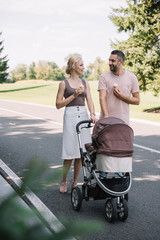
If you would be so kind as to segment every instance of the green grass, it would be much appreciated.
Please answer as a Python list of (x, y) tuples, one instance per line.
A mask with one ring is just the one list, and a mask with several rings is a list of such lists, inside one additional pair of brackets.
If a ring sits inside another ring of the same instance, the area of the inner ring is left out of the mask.
[[(58, 81), (23, 81), (12, 84), (0, 84), (0, 99), (4, 99), (20, 101), (37, 103), (41, 104), (50, 105), (54, 106), (59, 83)], [(147, 93), (141, 93), (141, 103), (139, 106), (133, 105), (130, 106), (130, 115), (132, 118), (136, 118), (160, 122), (160, 114), (156, 113), (147, 113), (142, 110), (146, 109), (160, 106), (160, 97), (155, 97), (149, 92), (145, 92)], [(97, 88), (98, 82), (96, 81), (90, 81), (89, 83), (93, 100), (95, 105), (96, 112), (100, 112), (99, 99)]]
[(44, 82), (39, 82), (38, 84), (29, 82), (29, 83), (24, 82), (26, 83), (7, 84), (1, 84), (0, 87), (0, 99), (4, 99), (20, 101), (37, 103), (41, 104), (50, 105), (55, 105), (55, 97), (57, 92), (58, 86), (58, 82), (46, 82), (44, 85)]

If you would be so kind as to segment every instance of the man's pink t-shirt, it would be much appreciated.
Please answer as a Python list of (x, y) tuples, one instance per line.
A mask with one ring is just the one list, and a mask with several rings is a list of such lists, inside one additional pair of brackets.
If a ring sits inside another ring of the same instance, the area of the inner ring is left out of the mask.
[(106, 90), (107, 94), (107, 100), (106, 98), (107, 103), (108, 111), (110, 117), (116, 117), (121, 119), (129, 125), (129, 112), (130, 112), (128, 103), (126, 103), (118, 98), (113, 94), (113, 87), (114, 83), (118, 84), (118, 87), (123, 94), (129, 97), (130, 97), (132, 93), (139, 92), (139, 86), (137, 78), (135, 75), (125, 70), (125, 71), (122, 75), (118, 76), (114, 75), (111, 71), (103, 73), (100, 77), (99, 79), (98, 90)]

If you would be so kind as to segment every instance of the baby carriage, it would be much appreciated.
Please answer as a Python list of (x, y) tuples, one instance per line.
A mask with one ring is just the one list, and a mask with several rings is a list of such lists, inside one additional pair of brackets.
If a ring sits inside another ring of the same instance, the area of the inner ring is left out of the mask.
[(92, 135), (92, 143), (85, 144), (85, 152), (83, 149), (81, 142), (81, 132), (82, 128), (88, 128), (92, 127), (91, 120), (82, 121), (77, 124), (76, 129), (79, 145), (80, 152), (82, 160), (82, 168), (83, 172), (84, 182), (81, 189), (77, 186), (71, 190), (71, 202), (74, 210), (79, 211), (81, 207), (83, 200), (89, 201), (90, 200), (106, 200), (105, 207), (105, 217), (108, 222), (112, 222), (118, 217), (119, 221), (124, 221), (128, 216), (128, 193), (131, 187), (132, 179), (131, 173), (132, 171), (133, 139), (133, 129), (120, 119), (111, 117), (98, 120), (95, 124)]

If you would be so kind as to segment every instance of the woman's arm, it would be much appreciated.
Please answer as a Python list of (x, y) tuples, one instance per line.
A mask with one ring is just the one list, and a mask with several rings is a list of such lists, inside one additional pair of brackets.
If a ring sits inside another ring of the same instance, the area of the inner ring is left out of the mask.
[(76, 97), (75, 94), (75, 93), (67, 98), (65, 100), (64, 98), (65, 84), (63, 80), (61, 83), (60, 81), (59, 88), (57, 93), (56, 102), (56, 108), (59, 109), (64, 107), (68, 104)]

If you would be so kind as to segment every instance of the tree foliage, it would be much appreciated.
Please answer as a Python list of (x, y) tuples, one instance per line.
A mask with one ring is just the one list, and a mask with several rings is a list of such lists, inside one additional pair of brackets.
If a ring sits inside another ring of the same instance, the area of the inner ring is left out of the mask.
[(36, 79), (36, 73), (35, 69), (36, 65), (35, 62), (31, 62), (33, 63), (29, 66), (29, 69), (27, 73), (27, 78), (30, 79)]
[(65, 77), (65, 72), (64, 68), (60, 69), (55, 62), (39, 61), (37, 65), (36, 64), (34, 61), (29, 67), (25, 64), (19, 64), (16, 68), (11, 71), (11, 79), (14, 81), (25, 80), (30, 79), (34, 79), (53, 80), (63, 80)]
[(18, 65), (11, 73), (11, 78), (13, 81), (24, 80), (26, 79), (27, 73), (27, 65), (25, 64), (18, 64)]
[(95, 61), (93, 62), (95, 63), (90, 63), (88, 67), (87, 66), (87, 70), (86, 74), (85, 74), (88, 80), (98, 80), (101, 74), (106, 71), (110, 69), (107, 66), (106, 62), (99, 57), (97, 57)]
[(37, 67), (35, 68), (36, 74), (36, 79), (53, 80), (63, 80), (65, 78), (65, 74), (63, 69), (59, 69), (57, 65), (53, 62), (39, 61)]
[(129, 38), (124, 41), (120, 41), (112, 42), (112, 47), (124, 51), (126, 56), (126, 60), (125, 64), (127, 69), (132, 72), (137, 76), (139, 81), (140, 89), (144, 91), (149, 90), (153, 91), (154, 95), (158, 95), (160, 88), (160, 7), (156, 0), (147, 0), (149, 1), (141, 0), (127, 0), (128, 7), (124, 8), (122, 7), (118, 9), (113, 8), (113, 12), (110, 16), (111, 21), (118, 27), (118, 32), (126, 32), (129, 34)]
[(51, 79), (52, 75), (52, 67), (45, 61), (39, 61), (37, 66), (36, 69), (36, 79), (40, 79), (47, 80)]
[[(24, 80), (31, 79), (36, 79), (51, 80), (58, 81), (63, 80), (69, 76), (65, 73), (65, 71), (66, 67), (59, 68), (55, 62), (39, 61), (37, 65), (34, 61), (29, 67), (27, 65), (23, 64), (19, 64), (16, 68), (12, 70), (11, 75), (11, 79), (14, 81)], [(88, 80), (98, 80), (100, 75), (104, 72), (108, 70), (106, 62), (99, 57), (97, 57), (94, 62), (89, 64), (86, 68), (86, 69), (84, 73), (80, 78), (85, 78)], [(80, 56), (80, 54), (71, 54), (66, 57), (65, 60), (66, 60), (72, 56)]]
[[(2, 56), (2, 53), (4, 49), (3, 42), (4, 41), (0, 41), (0, 83), (2, 83), (8, 81), (8, 77), (9, 73), (7, 71), (9, 67), (8, 68), (8, 63), (7, 56)], [(1, 38), (1, 34), (2, 34), (0, 31), (0, 36)]]
[[(95, 232), (102, 231), (103, 227), (103, 223), (102, 222), (80, 219), (82, 220), (65, 221), (65, 226), (59, 224), (59, 231), (54, 232), (53, 224), (55, 220), (50, 218), (50, 220), (46, 225), (46, 214), (40, 211), (33, 205), (31, 203), (27, 196), (32, 194), (31, 189), (37, 192), (52, 185), (57, 183), (62, 175), (60, 170), (52, 172), (51, 175), (48, 171), (49, 162), (44, 162), (37, 158), (33, 158), (28, 167), (26, 172), (22, 177), (23, 181), (19, 187), (16, 187), (16, 191), (11, 191), (10, 195), (0, 201), (0, 239), (3, 240), (58, 240), (73, 239), (73, 237), (78, 236), (78, 239), (84, 239), (85, 235)], [(18, 197), (19, 196), (29, 204), (29, 207), (22, 202)], [(52, 226), (47, 230), (48, 226), (52, 223)], [(9, 180), (10, 183), (13, 182)]]

